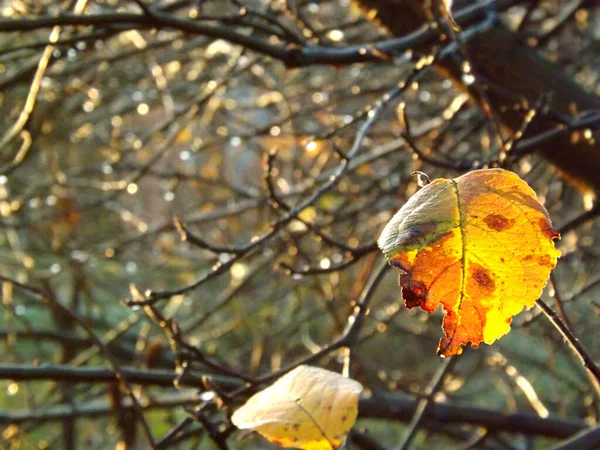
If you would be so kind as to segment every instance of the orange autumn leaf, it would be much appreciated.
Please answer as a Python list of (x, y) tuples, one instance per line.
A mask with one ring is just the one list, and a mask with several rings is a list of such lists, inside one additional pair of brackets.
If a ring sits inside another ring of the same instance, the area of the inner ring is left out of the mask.
[(509, 332), (512, 317), (526, 308), (531, 308), (541, 293), (560, 253), (554, 246), (553, 239), (560, 236), (552, 227), (546, 210), (527, 183), (511, 172), (499, 168), (473, 171), (455, 179), (439, 179), (430, 183), (409, 199), (384, 229), (377, 243), (391, 264), (401, 269), (400, 282), (405, 303), (408, 308), (418, 307), (431, 314), (441, 304), (446, 313), (443, 322), (445, 337), (440, 340), (438, 354), (445, 356), (462, 353), (462, 346), (469, 342), (476, 348), (481, 341), (490, 344)]

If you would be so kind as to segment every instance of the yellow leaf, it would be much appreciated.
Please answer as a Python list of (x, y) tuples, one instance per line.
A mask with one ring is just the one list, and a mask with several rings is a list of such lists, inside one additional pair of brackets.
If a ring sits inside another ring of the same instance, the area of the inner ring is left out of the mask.
[(474, 348), (482, 341), (489, 344), (509, 332), (512, 317), (526, 308), (530, 309), (540, 295), (561, 253), (554, 248), (553, 239), (560, 236), (552, 227), (546, 210), (527, 183), (511, 172), (500, 169), (475, 170), (455, 179), (438, 179), (424, 187), (407, 202), (385, 227), (377, 243), (391, 264), (401, 269), (400, 283), (407, 308), (418, 306), (430, 314), (441, 304), (446, 312), (443, 322), (445, 337), (440, 340), (438, 354), (445, 356), (462, 353), (461, 346), (470, 342)]
[(354, 380), (346, 378), (334, 372), (316, 367), (301, 365), (282, 377), (269, 387), (253, 396), (231, 416), (233, 424), (240, 429), (250, 429), (259, 433), (271, 441), (283, 447), (290, 447), (311, 450), (334, 450), (338, 448), (355, 422), (357, 415), (358, 396), (362, 390), (361, 384)]

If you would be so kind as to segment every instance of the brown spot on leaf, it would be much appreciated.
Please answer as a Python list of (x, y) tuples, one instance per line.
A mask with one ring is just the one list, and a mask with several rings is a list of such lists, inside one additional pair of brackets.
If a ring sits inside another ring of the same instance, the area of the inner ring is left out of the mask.
[(548, 255), (543, 255), (538, 258), (538, 262), (541, 266), (545, 266), (550, 268), (554, 268), (554, 265), (550, 256)]
[(544, 218), (540, 218), (539, 220), (539, 224), (540, 230), (543, 235), (549, 239), (560, 238), (560, 234), (555, 230), (552, 227), (548, 219)]
[(495, 283), (491, 275), (487, 269), (477, 264), (472, 263), (470, 269), (471, 275), (478, 285), (486, 292), (490, 293), (495, 290)]
[(300, 424), (298, 423), (294, 423), (292, 426), (292, 427), (294, 430), (298, 430), (300, 428)]
[(489, 228), (499, 232), (506, 230), (512, 227), (515, 223), (515, 219), (508, 219), (502, 215), (496, 214), (489, 214), (483, 219), (486, 224)]
[(420, 306), (425, 300), (427, 296), (427, 288), (424, 283), (417, 281), (411, 282), (409, 287), (402, 287), (402, 295), (405, 302), (406, 307), (410, 309), (416, 306)]

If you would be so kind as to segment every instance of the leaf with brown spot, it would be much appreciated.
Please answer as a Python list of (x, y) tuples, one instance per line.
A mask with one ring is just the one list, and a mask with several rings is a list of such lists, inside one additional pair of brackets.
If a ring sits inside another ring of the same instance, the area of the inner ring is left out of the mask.
[(490, 229), (497, 231), (503, 231), (508, 229), (512, 227), (515, 223), (516, 219), (512, 218), (508, 218), (498, 214), (488, 214), (483, 220)]
[(251, 429), (259, 433), (271, 441), (283, 447), (291, 447), (312, 450), (334, 450), (338, 448), (355, 422), (358, 412), (358, 397), (363, 388), (357, 381), (346, 378), (336, 373), (316, 367), (301, 365), (278, 380), (274, 384), (253, 396), (240, 408), (234, 413), (231, 419), (234, 425), (241, 429)]
[(553, 240), (561, 236), (553, 229), (546, 210), (527, 183), (511, 172), (501, 169), (475, 170), (455, 179), (438, 179), (423, 188), (408, 201), (385, 227), (377, 243), (391, 264), (401, 269), (400, 283), (407, 308), (418, 306), (431, 314), (441, 304), (446, 312), (443, 322), (445, 337), (440, 340), (438, 354), (445, 356), (462, 353), (462, 346), (469, 342), (476, 348), (482, 341), (490, 344), (510, 331), (511, 318), (526, 308), (531, 308), (541, 293), (560, 253), (554, 246)]

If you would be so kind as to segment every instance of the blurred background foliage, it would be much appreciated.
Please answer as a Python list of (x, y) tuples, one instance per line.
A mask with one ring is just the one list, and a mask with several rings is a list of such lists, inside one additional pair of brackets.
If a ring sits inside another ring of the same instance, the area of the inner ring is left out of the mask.
[[(143, 382), (132, 387), (155, 441), (161, 441), (179, 423), (183, 432), (162, 443), (173, 448), (215, 448), (220, 439), (232, 448), (271, 448), (264, 440), (231, 430), (225, 413), (243, 401), (242, 395), (220, 405), (213, 398), (242, 380), (204, 363), (205, 359), (250, 378), (268, 374), (327, 347), (342, 333), (359, 297), (384, 259), (373, 245), (383, 226), (418, 188), (411, 171), (422, 170), (431, 178), (452, 177), (499, 156), (494, 125), (472, 98), (440, 73), (429, 69), (390, 101), (390, 93), (413, 75), (420, 56), (409, 50), (372, 62), (294, 67), (247, 46), (207, 34), (157, 26), (151, 11), (279, 45), (340, 49), (392, 38), (350, 1), (285, 1), (99, 0), (91, 1), (3, 0), (0, 30), (0, 215), (0, 270), (2, 282), (0, 424), (3, 448), (150, 448), (126, 394), (114, 380), (87, 378), (82, 369), (119, 367), (167, 376), (167, 383)], [(519, 315), (509, 336), (461, 356), (433, 398), (436, 402), (561, 419), (585, 426), (598, 426), (599, 390), (548, 320), (536, 309)], [(367, 386), (366, 395), (414, 399), (422, 395), (441, 362), (435, 355), (441, 311), (432, 316), (403, 308), (396, 272), (388, 271), (373, 295), (362, 331), (350, 354), (335, 349), (313, 363), (338, 371), (347, 363), (352, 376)], [(517, 1), (500, 13), (501, 22), (535, 43), (541, 55), (560, 66), (593, 97), (600, 93), (598, 48), (600, 23), (597, 1)], [(555, 305), (592, 357), (599, 359), (599, 221), (587, 220), (565, 233), (558, 245), (563, 255), (543, 298)], [(427, 424), (427, 419), (412, 448), (550, 449), (557, 441), (548, 435), (489, 429), (470, 421)], [(574, 187), (535, 152), (528, 152), (508, 166), (529, 182), (546, 206), (557, 229), (591, 209), (593, 194)], [(401, 440), (411, 416), (399, 420), (360, 416), (356, 429), (384, 448), (394, 448)], [(21, 29), (4, 25), (67, 13), (104, 16), (97, 23)], [(127, 303), (148, 291), (165, 293), (152, 304), (161, 319), (145, 308)], [(395, 112), (401, 102), (422, 156), (406, 142), (406, 127)], [(148, 19), (132, 25), (110, 20), (110, 14), (140, 14)], [(165, 319), (173, 319), (191, 350), (165, 332)], [(185, 377), (215, 376), (214, 381), (170, 383), (185, 367)], [(24, 125), (9, 137), (33, 94), (35, 101)], [(64, 368), (67, 374), (40, 377), (37, 368)], [(594, 139), (594, 130), (572, 133), (572, 139)], [(105, 346), (96, 345), (80, 324), (85, 324)], [(51, 306), (56, 301), (79, 319)], [(479, 2), (455, 1), (455, 9)], [(358, 145), (345, 167), (345, 158), (357, 141)], [(282, 220), (301, 204), (297, 216)], [(185, 228), (176, 229), (175, 216)]]

